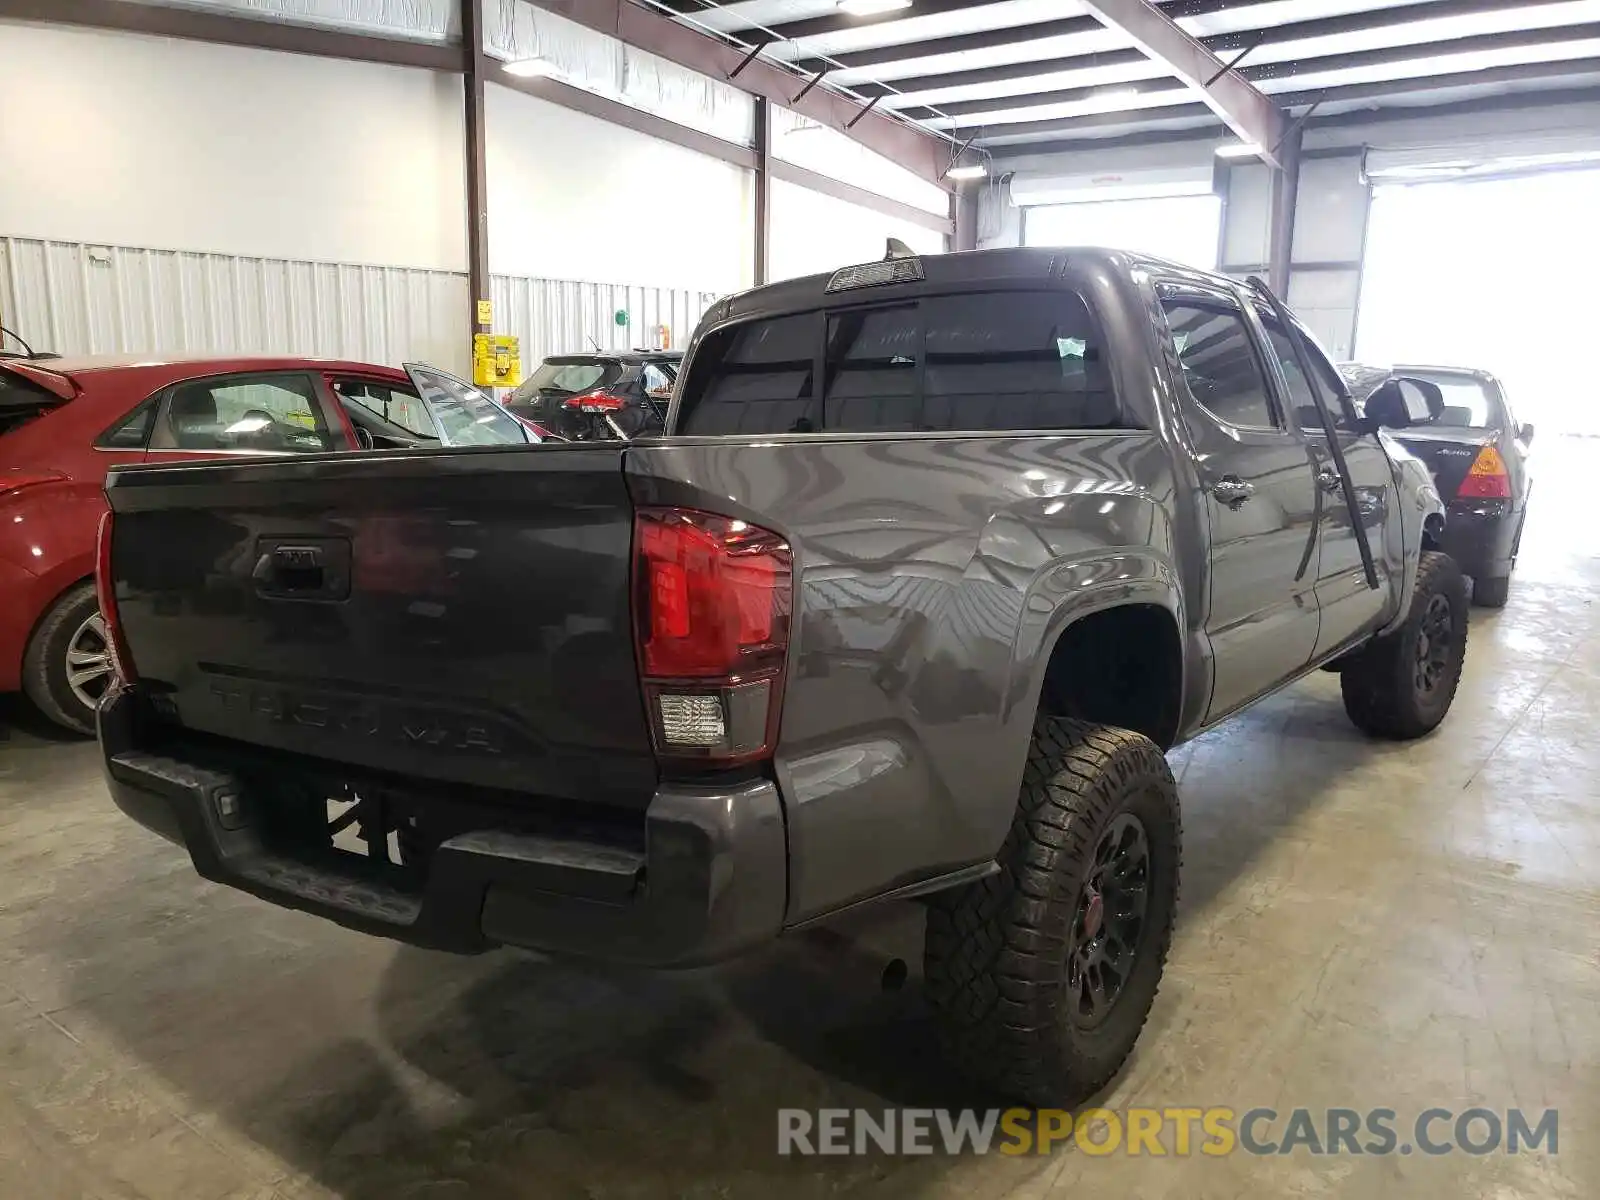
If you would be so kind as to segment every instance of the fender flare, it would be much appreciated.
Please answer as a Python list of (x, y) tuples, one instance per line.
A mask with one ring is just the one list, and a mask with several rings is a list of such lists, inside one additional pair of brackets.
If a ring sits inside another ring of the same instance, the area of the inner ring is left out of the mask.
[[(1175, 564), (1147, 547), (1058, 562), (1040, 576), (1025, 598), (1024, 617), (1013, 651), (1012, 681), (1007, 693), (1008, 716), (1014, 705), (1024, 704), (1036, 712), (1049, 662), (1063, 634), (1075, 623), (1098, 613), (1136, 605), (1162, 608), (1172, 618), (1179, 650), (1179, 706), (1181, 710), (1188, 669), (1185, 634), (1187, 611), (1183, 590)], [(1044, 618), (1036, 622), (1030, 619), (1037, 613)], [(1039, 601), (1048, 602), (1047, 613)]]

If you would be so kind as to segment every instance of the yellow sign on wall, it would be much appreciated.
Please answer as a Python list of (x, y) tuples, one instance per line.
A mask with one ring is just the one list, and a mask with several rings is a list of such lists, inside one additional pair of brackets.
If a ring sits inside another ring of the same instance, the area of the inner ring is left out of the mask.
[(516, 336), (479, 334), (473, 338), (473, 382), (479, 387), (515, 387), (522, 382), (519, 340)]
[(477, 324), (487, 327), (492, 325), (493, 321), (492, 314), (492, 301), (481, 299), (476, 301), (476, 310)]

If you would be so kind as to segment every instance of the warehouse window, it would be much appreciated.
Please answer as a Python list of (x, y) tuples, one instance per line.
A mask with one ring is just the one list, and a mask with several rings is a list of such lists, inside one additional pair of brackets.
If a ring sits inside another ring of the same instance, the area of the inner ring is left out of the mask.
[(677, 432), (686, 434), (923, 431), (982, 432), (1015, 430), (1124, 428), (1132, 426), (1118, 403), (1096, 325), (1085, 301), (1073, 292), (1055, 291), (974, 293), (792, 316), (734, 326), (707, 337), (696, 352), (683, 392)]

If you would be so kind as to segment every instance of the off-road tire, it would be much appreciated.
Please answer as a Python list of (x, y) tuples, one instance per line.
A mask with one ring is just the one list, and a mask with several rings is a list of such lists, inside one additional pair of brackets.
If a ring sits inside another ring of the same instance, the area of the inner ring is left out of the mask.
[(40, 712), (54, 723), (74, 732), (92, 736), (95, 730), (93, 710), (85, 708), (67, 682), (65, 665), (68, 643), (89, 615), (97, 610), (98, 604), (94, 584), (86, 581), (67, 590), (39, 622), (28, 643), (22, 664), (22, 681), (24, 692)]
[[(1141, 734), (1075, 720), (1042, 716), (1036, 721), (1017, 808), (994, 875), (935, 897), (929, 909), (925, 951), (926, 989), (946, 1058), (960, 1071), (1006, 1096), (1040, 1105), (1072, 1105), (1105, 1087), (1127, 1059), (1150, 1012), (1171, 941), (1181, 867), (1181, 825), (1176, 784), (1161, 749)], [(1150, 854), (1145, 915), (1134, 941), (1131, 969), (1102, 1024), (1087, 1030), (1075, 1024), (1068, 1006), (1068, 955), (1082, 890), (1103, 835), (1123, 813), (1141, 822)]]
[[(1457, 563), (1443, 552), (1423, 551), (1406, 621), (1395, 631), (1377, 640), (1353, 658), (1341, 673), (1341, 690), (1347, 714), (1357, 727), (1372, 736), (1397, 740), (1416, 739), (1434, 730), (1447, 714), (1458, 685), (1466, 651), (1469, 607), (1466, 581)], [(1435, 597), (1443, 597), (1448, 606), (1454, 634), (1445, 671), (1435, 689), (1426, 692), (1416, 684), (1415, 673), (1424, 618)]]
[(1503, 608), (1507, 602), (1509, 596), (1510, 576), (1474, 578), (1472, 589), (1472, 602), (1475, 606), (1489, 608)]

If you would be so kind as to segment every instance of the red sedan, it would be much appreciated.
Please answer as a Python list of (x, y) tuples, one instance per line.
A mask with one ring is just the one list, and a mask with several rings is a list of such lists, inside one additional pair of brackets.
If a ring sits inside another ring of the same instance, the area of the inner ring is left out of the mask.
[(524, 442), (538, 439), (472, 387), (428, 367), (402, 370), (364, 363), (290, 358), (164, 360), (0, 357), (0, 691), (23, 690), (46, 716), (69, 729), (92, 733), (95, 703), (109, 680), (110, 663), (93, 585), (95, 542), (107, 470), (116, 464), (466, 442)]

